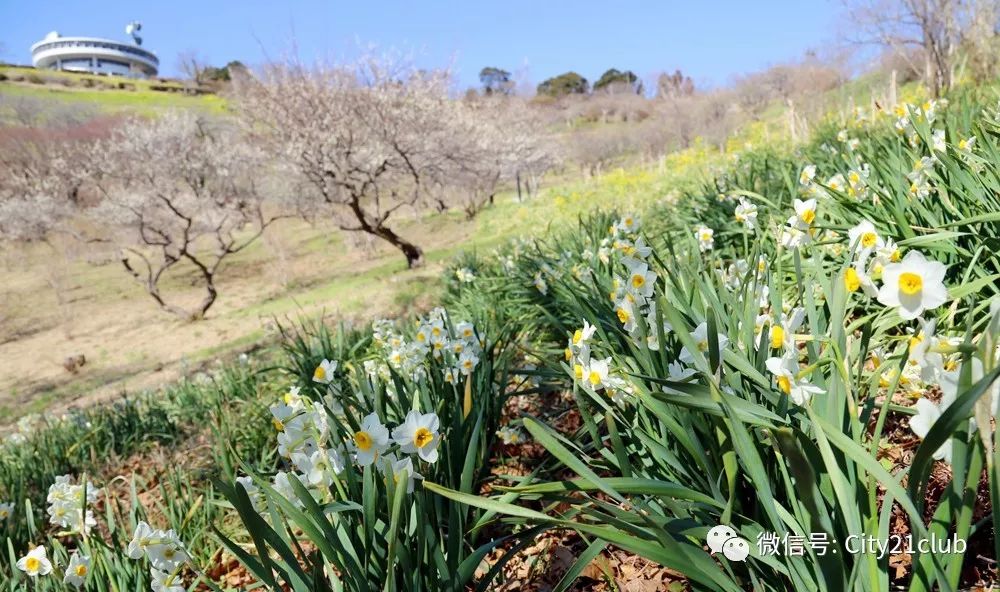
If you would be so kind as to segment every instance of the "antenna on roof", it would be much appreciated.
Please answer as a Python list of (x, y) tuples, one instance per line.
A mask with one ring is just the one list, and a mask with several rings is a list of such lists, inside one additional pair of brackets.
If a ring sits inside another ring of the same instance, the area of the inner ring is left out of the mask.
[(132, 37), (136, 45), (142, 45), (142, 37), (138, 34), (142, 27), (141, 22), (137, 21), (130, 21), (125, 28), (126, 34)]

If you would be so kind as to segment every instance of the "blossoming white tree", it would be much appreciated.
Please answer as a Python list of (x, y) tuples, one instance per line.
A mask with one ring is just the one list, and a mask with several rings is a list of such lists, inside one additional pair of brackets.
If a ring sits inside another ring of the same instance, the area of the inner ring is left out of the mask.
[[(223, 260), (249, 246), (281, 214), (273, 193), (268, 195), (268, 208), (264, 208), (262, 158), (251, 142), (241, 141), (240, 134), (220, 121), (210, 121), (189, 112), (174, 112), (149, 120), (136, 118), (125, 123), (109, 141), (100, 143), (92, 177), (101, 194), (101, 202), (89, 211), (108, 240), (120, 246), (120, 263), (162, 308), (186, 319), (202, 319), (217, 298), (216, 277)], [(194, 308), (185, 308), (168, 301), (160, 289), (164, 274), (182, 262), (193, 266), (206, 293)]]
[(307, 67), (297, 63), (271, 64), (256, 77), (245, 73), (235, 80), (237, 110), (249, 130), (262, 133), (262, 140), (289, 170), (289, 183), (301, 182), (305, 190), (300, 208), (306, 214), (330, 207), (341, 230), (366, 233), (390, 243), (404, 254), (410, 268), (422, 264), (423, 251), (415, 242), (398, 234), (391, 226), (392, 217), (401, 210), (414, 211), (433, 204), (444, 210), (456, 203), (444, 196), (460, 195), (459, 204), (470, 217), (491, 201), (500, 181), (515, 181), (523, 171), (533, 177), (549, 165), (530, 127), (511, 115), (498, 101), (462, 101), (449, 97), (450, 75), (445, 71), (422, 71), (382, 57), (368, 57), (353, 63)]

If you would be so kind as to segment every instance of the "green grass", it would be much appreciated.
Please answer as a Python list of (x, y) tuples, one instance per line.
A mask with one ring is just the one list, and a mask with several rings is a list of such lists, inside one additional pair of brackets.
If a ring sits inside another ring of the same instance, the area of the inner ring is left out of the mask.
[[(191, 109), (213, 114), (224, 114), (228, 109), (226, 100), (214, 94), (189, 95), (183, 92), (183, 85), (176, 83), (162, 83), (146, 80), (130, 80), (99, 76), (50, 71), (36, 71), (32, 69), (0, 66), (0, 75), (6, 76), (9, 80), (0, 81), (0, 95), (17, 98), (21, 97), (62, 104), (77, 104), (103, 112), (114, 113), (127, 111), (145, 115), (153, 115), (166, 109)], [(85, 83), (109, 85), (126, 84), (130, 88), (86, 88)], [(30, 82), (31, 77), (40, 77), (45, 80), (44, 85)], [(173, 89), (172, 91), (154, 90), (153, 85)], [(15, 82), (14, 78), (24, 79)]]

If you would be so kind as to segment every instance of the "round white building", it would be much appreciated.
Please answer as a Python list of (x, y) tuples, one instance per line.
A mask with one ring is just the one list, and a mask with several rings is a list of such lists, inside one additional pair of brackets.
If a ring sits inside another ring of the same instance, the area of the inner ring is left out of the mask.
[(157, 76), (159, 61), (155, 54), (139, 46), (140, 41), (139, 36), (132, 34), (136, 43), (128, 43), (100, 38), (86, 37), (64, 37), (54, 30), (41, 41), (31, 46), (32, 62), (35, 68), (132, 77), (152, 77)]

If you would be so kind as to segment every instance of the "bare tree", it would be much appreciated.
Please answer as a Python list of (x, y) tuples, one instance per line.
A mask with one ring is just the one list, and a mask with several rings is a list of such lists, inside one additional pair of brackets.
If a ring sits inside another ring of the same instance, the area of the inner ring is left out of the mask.
[(310, 187), (313, 198), (332, 207), (339, 229), (367, 233), (388, 242), (403, 253), (410, 268), (423, 262), (423, 249), (395, 232), (389, 225), (392, 216), (402, 208), (419, 208), (430, 202), (426, 190), (441, 185), (454, 157), (446, 152), (455, 147), (448, 122), (454, 111), (454, 101), (448, 98), (449, 75), (444, 71), (421, 71), (378, 58), (365, 58), (356, 63), (309, 67), (293, 63), (268, 65), (260, 77), (241, 76), (235, 80), (238, 112), (249, 129), (264, 129), (273, 149)]
[[(261, 169), (263, 160), (251, 142), (244, 141), (222, 122), (207, 120), (188, 112), (171, 112), (152, 120), (132, 119), (99, 147), (94, 179), (102, 195), (101, 203), (88, 212), (108, 234), (105, 238), (119, 245), (121, 265), (162, 308), (183, 318), (193, 320), (203, 318), (217, 298), (216, 278), (221, 265), (229, 256), (239, 252), (255, 241), (278, 216), (265, 214)], [(168, 301), (160, 289), (164, 274), (182, 262), (193, 266), (205, 291), (204, 297), (195, 308), (186, 309)]]
[(179, 53), (177, 59), (177, 65), (179, 70), (185, 74), (186, 78), (200, 86), (203, 82), (206, 66), (205, 60), (198, 54), (196, 50), (186, 50)]
[(983, 36), (991, 37), (995, 34), (996, 20), (996, 0), (845, 0), (855, 42), (881, 45), (890, 49), (906, 60), (915, 71), (922, 72), (924, 80), (933, 94), (939, 96), (951, 88), (955, 77), (960, 46), (967, 42), (974, 47), (982, 42)]

